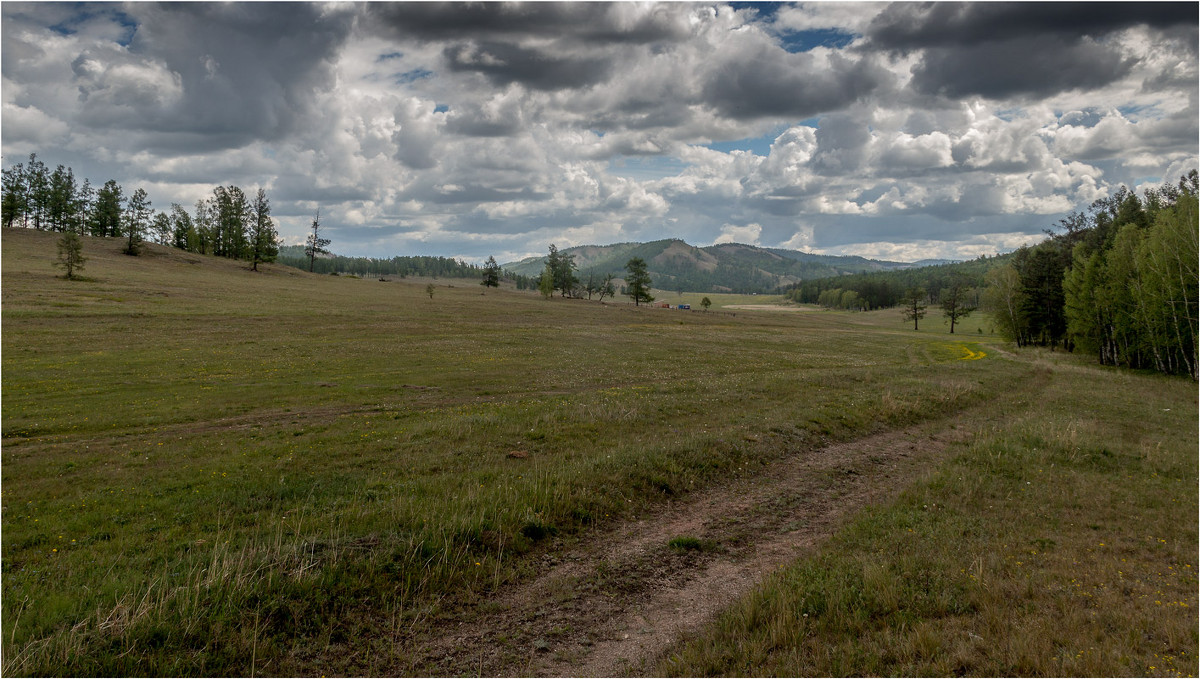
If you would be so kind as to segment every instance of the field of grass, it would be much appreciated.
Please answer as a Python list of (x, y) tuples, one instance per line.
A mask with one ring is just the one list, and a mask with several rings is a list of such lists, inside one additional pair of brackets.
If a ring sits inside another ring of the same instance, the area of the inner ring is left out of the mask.
[[(143, 258), (124, 257), (119, 242), (85, 238), (85, 281), (64, 281), (52, 266), (55, 235), (6, 230), (3, 235), (3, 671), (4, 675), (393, 674), (407, 671), (397, 640), (525, 577), (535, 568), (532, 557), (670, 499), (803, 448), (987, 406), (1001, 394), (1047, 383), (1047, 368), (1029, 360), (1008, 360), (978, 337), (907, 331), (897, 314), (691, 314), (483, 289), (473, 281), (441, 280), (430, 300), (423, 284), (317, 276), (274, 265), (254, 274), (243, 264), (151, 247)], [(1195, 553), (1195, 389), (1191, 383), (1091, 370), (1077, 361), (1055, 370), (1048, 418), (977, 444), (956, 466), (997, 447), (1042, 446), (1055, 417), (1076, 417), (1082, 447), (1106, 434), (1090, 425), (1142, 427), (1107, 465), (1138, 464), (1170, 488), (1175, 503), (1085, 520), (1112, 530), (1142, 530), (1153, 516), (1165, 549)], [(1091, 374), (1117, 385), (1153, 384), (1154, 399), (1134, 399), (1114, 422), (1071, 401), (1092, 395)], [(1093, 453), (1087, 446), (1071, 459), (1072, 485), (1088, 489)], [(1060, 554), (1077, 561), (1076, 542), (1059, 523), (1044, 531)], [(886, 513), (864, 518), (884, 540), (902, 537)], [(1024, 456), (1005, 452), (993, 464), (999, 485)], [(1195, 629), (1195, 578), (1187, 606), (1169, 609)], [(1148, 547), (1133, 559), (1177, 568)], [(1157, 399), (1175, 404), (1149, 419), (1142, 409)], [(978, 482), (967, 499), (1003, 492)], [(989, 560), (980, 567), (1005, 574), (1010, 562)], [(1149, 502), (1132, 481), (1119, 489)]]
[(770, 305), (783, 304), (787, 301), (784, 295), (719, 293), (706, 293), (682, 292), (652, 289), (651, 294), (655, 299), (654, 303), (667, 303), (673, 306), (681, 304), (690, 304), (693, 310), (702, 310), (701, 302), (706, 296), (712, 304), (709, 310), (719, 310), (725, 307), (735, 305)]
[(1195, 676), (1197, 672), (1197, 462), (1196, 391), (1194, 382), (1081, 366), (1072, 359), (1043, 353), (1041, 368), (1055, 374), (1035, 404), (1005, 404), (1012, 426), (984, 434), (962, 445), (960, 454), (892, 506), (869, 509), (816, 556), (790, 565), (721, 617), (704, 634), (681, 645), (659, 664), (660, 675), (853, 676), (873, 675), (992, 676)]

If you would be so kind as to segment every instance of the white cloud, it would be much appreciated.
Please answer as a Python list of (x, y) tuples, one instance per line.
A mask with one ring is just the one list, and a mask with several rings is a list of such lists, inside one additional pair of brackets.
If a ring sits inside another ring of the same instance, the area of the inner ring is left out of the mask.
[(753, 245), (758, 245), (762, 230), (762, 226), (756, 223), (753, 223), (741, 226), (730, 224), (726, 224), (721, 227), (721, 235), (714, 240), (712, 244), (731, 243), (737, 243)]
[[(319, 206), (339, 251), (351, 254), (541, 254), (549, 242), (580, 244), (681, 237), (695, 243), (737, 241), (815, 248), (830, 225), (875, 218), (878, 229), (846, 229), (861, 242), (836, 246), (896, 257), (1006, 247), (1070, 210), (1081, 208), (1117, 185), (1159, 176), (1173, 181), (1197, 163), (1197, 68), (1192, 33), (1127, 27), (1088, 47), (1126, 60), (1111, 83), (1082, 72), (1078, 88), (1061, 72), (1049, 88), (1017, 82), (1018, 95), (952, 97), (936, 89), (937, 64), (955, 88), (969, 88), (943, 44), (935, 65), (925, 44), (898, 51), (872, 51), (885, 5), (866, 3), (813, 3), (779, 8), (772, 18), (719, 6), (664, 4), (462, 6), (447, 14), (436, 4), (297, 6), (246, 3), (111, 6), (85, 16), (67, 4), (4, 4), (3, 148), (6, 164), (32, 151), (48, 163), (74, 164), (78, 176), (147, 186), (156, 207), (192, 203), (218, 183), (267, 187), (288, 239), (299, 239)], [(852, 45), (788, 53), (786, 40), (811, 32), (856, 38)], [(916, 225), (932, 221), (963, 234), (960, 240), (920, 237)], [(716, 150), (705, 145), (748, 139), (752, 149)], [(975, 233), (985, 219), (995, 236)]]

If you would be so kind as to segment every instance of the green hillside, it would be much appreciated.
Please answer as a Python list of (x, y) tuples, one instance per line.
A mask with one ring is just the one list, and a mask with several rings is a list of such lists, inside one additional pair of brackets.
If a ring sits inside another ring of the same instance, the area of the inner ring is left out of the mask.
[[(724, 243), (698, 248), (676, 238), (646, 243), (622, 243), (605, 246), (579, 246), (562, 250), (562, 254), (573, 255), (581, 278), (593, 274), (600, 276), (610, 273), (621, 276), (629, 259), (639, 257), (646, 260), (655, 288), (693, 292), (718, 292), (757, 293), (768, 292), (806, 280), (866, 272), (897, 270), (914, 266), (906, 263), (872, 260), (860, 257), (820, 255), (781, 249), (771, 249), (736, 243)], [(538, 276), (545, 264), (545, 257), (531, 257), (503, 266), (510, 273), (528, 276)]]

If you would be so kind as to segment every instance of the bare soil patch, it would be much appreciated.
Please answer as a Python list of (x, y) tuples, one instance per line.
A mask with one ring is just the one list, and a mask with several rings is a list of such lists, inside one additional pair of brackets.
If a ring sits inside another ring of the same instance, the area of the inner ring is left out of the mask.
[[(501, 593), (448, 622), (404, 641), (407, 663), (396, 672), (427, 675), (542, 676), (620, 676), (651, 672), (658, 657), (680, 636), (697, 629), (723, 608), (747, 593), (764, 576), (814, 549), (860, 507), (890, 500), (945, 456), (950, 443), (965, 439), (968, 433), (959, 420), (943, 420), (824, 448), (801, 451), (772, 463), (761, 471), (669, 504), (652, 514), (590, 536), (571, 549), (542, 556), (543, 573)], [(686, 550), (672, 549), (667, 542), (678, 537), (691, 537), (708, 548)]]

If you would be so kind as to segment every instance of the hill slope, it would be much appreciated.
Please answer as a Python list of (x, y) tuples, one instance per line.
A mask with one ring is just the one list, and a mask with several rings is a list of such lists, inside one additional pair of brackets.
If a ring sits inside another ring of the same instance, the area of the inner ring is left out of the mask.
[[(783, 249), (771, 249), (736, 243), (725, 243), (697, 248), (677, 238), (646, 243), (622, 243), (605, 246), (581, 246), (564, 249), (562, 253), (574, 256), (581, 277), (611, 273), (621, 277), (627, 260), (638, 256), (646, 261), (654, 286), (661, 289), (697, 292), (767, 292), (805, 280), (856, 273), (911, 268), (911, 264), (873, 260), (860, 257), (819, 255)], [(545, 264), (545, 257), (532, 257), (503, 266), (510, 272), (528, 276), (538, 276)]]

